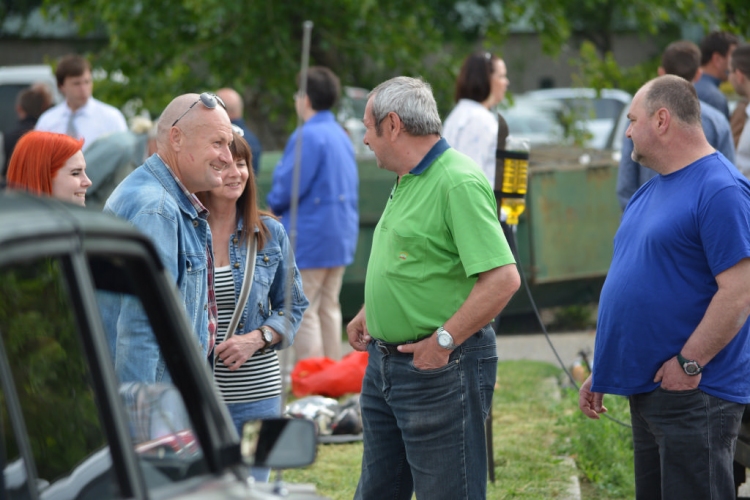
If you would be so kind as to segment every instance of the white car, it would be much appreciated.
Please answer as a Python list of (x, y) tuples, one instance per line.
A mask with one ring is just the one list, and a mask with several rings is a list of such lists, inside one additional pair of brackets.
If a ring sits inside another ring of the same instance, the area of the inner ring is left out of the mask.
[(367, 97), (369, 90), (362, 88), (345, 86), (342, 90), (342, 95), (338, 107), (337, 120), (346, 131), (352, 141), (356, 156), (373, 156), (372, 152), (363, 142), (365, 131), (365, 127), (362, 121), (367, 101)]
[(583, 141), (584, 146), (596, 149), (617, 149), (620, 141), (617, 136), (619, 120), (626, 114), (632, 96), (626, 91), (615, 89), (603, 89), (598, 93), (594, 88), (556, 88), (531, 91), (516, 96), (512, 105), (499, 111), (508, 123), (511, 134), (530, 138), (531, 145), (569, 143), (572, 137), (578, 135)]
[(62, 98), (57, 88), (56, 79), (49, 65), (20, 65), (18, 66), (0, 66), (0, 162), (5, 162), (2, 144), (2, 138), (6, 133), (15, 129), (17, 125), (18, 119), (15, 109), (16, 98), (19, 92), (38, 82), (44, 83), (49, 89), (53, 97), (53, 103), (61, 102)]

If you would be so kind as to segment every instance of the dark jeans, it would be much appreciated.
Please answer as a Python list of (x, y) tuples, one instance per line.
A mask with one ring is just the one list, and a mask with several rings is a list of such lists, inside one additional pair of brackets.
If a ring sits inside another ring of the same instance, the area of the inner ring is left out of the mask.
[(418, 500), (483, 500), (486, 496), (486, 474), (487, 468), (484, 422), (491, 404), (498, 361), (494, 331), (488, 325), (452, 352), (447, 366), (433, 370), (418, 370), (413, 365), (413, 356), (404, 354), (383, 354), (372, 341), (368, 347), (369, 359), (360, 399), (364, 432), (364, 447), (361, 476), (354, 498), (358, 500), (410, 500), (414, 491)]
[(707, 394), (699, 389), (673, 392), (658, 388), (652, 392), (630, 396), (630, 403), (634, 451), (636, 500), (726, 500), (735, 498), (735, 487), (733, 477), (733, 461), (744, 405), (724, 400)]

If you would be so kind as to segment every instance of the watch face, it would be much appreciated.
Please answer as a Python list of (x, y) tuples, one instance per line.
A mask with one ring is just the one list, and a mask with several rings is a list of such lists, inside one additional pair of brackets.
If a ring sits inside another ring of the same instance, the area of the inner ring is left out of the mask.
[(442, 347), (447, 349), (451, 348), (453, 344), (453, 340), (450, 334), (444, 330), (439, 331), (437, 336), (438, 344)]
[(273, 339), (273, 337), (272, 333), (268, 330), (263, 329), (263, 338), (265, 342), (271, 343)]
[(689, 362), (684, 365), (684, 371), (689, 375), (697, 375), (701, 371), (696, 362)]

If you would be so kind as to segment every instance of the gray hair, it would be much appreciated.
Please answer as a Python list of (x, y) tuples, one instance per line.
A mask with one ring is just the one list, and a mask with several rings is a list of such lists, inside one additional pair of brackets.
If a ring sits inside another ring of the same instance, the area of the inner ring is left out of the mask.
[(437, 108), (436, 102), (432, 93), (431, 86), (420, 78), (413, 78), (401, 76), (383, 82), (369, 93), (368, 98), (372, 97), (372, 112), (377, 134), (381, 135), (381, 123), (390, 112), (394, 112), (402, 121), (407, 132), (414, 136), (426, 136), (441, 133), (442, 123)]
[(649, 88), (645, 91), (644, 102), (645, 108), (649, 116), (653, 116), (656, 111), (661, 108), (666, 108), (670, 114), (686, 125), (693, 127), (702, 127), (700, 104), (694, 85), (683, 78), (675, 75), (664, 75), (648, 82)]

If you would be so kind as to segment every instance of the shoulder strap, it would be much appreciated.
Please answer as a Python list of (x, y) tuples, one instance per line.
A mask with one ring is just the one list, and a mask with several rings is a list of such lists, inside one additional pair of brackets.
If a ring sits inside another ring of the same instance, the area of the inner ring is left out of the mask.
[(229, 323), (225, 337), (225, 341), (233, 336), (240, 318), (247, 302), (252, 285), (254, 274), (257, 251), (257, 241), (254, 231), (249, 234), (250, 240), (247, 245), (246, 263), (243, 282), (235, 310)]

